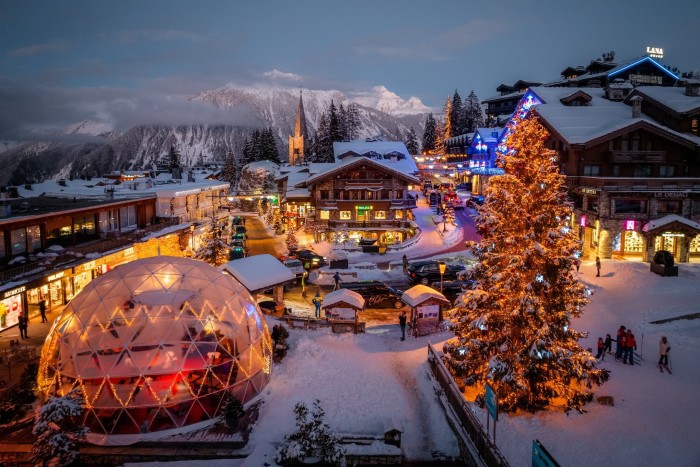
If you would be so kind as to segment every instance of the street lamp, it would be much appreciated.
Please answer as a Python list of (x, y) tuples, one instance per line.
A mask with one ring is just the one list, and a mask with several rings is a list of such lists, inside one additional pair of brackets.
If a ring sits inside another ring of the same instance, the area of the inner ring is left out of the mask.
[(446, 269), (446, 263), (444, 262), (438, 262), (438, 266), (440, 274), (441, 279), (440, 284), (440, 291), (442, 294), (443, 290), (443, 276)]

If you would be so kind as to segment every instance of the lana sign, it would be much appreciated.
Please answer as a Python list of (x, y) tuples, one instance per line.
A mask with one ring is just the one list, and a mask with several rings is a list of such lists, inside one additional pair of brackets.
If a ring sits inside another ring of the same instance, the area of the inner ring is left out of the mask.
[(663, 58), (663, 48), (657, 47), (653, 47), (647, 46), (646, 48), (646, 52), (650, 57), (655, 58)]

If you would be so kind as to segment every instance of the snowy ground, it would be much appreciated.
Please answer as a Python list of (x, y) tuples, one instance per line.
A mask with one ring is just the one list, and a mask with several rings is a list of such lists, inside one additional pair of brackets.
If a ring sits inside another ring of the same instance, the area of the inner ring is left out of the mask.
[[(700, 353), (700, 320), (680, 320), (655, 326), (650, 321), (698, 312), (697, 305), (700, 294), (700, 264), (680, 264), (680, 277), (661, 277), (651, 273), (646, 263), (604, 260), (601, 277), (596, 277), (593, 262), (585, 260), (577, 276), (595, 291), (583, 317), (573, 324), (577, 329), (591, 331), (581, 345), (593, 348), (598, 337), (615, 332), (622, 323), (635, 333), (643, 360), (641, 366), (623, 365), (610, 357), (600, 364), (611, 371), (611, 378), (596, 393), (615, 397), (614, 407), (590, 403), (586, 414), (570, 413), (501, 415), (497, 428), (497, 444), (512, 466), (531, 466), (531, 442), (538, 438), (562, 466), (614, 465), (619, 466), (700, 466), (700, 400), (700, 373), (697, 357)], [(293, 405), (300, 400), (309, 404), (319, 399), (332, 429), (339, 432), (380, 433), (384, 418), (395, 417), (402, 421), (404, 427), (403, 444), (406, 456), (413, 459), (431, 459), (433, 451), (456, 456), (456, 442), (436, 401), (426, 370), (427, 340), (439, 344), (451, 336), (447, 333), (399, 342), (399, 328), (392, 320), (369, 322), (365, 335), (332, 335), (328, 329), (309, 331), (290, 329), (291, 350), (282, 363), (274, 368), (271, 381), (265, 392), (259, 420), (252, 434), (249, 447), (253, 453), (239, 465), (257, 467), (273, 460), (276, 447), (294, 428)], [(660, 373), (656, 366), (659, 338), (667, 335), (672, 346), (671, 359), (674, 374)], [(485, 411), (475, 407), (476, 415), (486, 424)], [(298, 313), (306, 305), (290, 304)], [(278, 323), (270, 317), (269, 325)]]

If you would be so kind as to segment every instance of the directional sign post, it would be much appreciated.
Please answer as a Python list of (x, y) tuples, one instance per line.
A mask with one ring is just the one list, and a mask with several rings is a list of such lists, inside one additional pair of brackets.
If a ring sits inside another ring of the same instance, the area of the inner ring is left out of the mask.
[[(495, 445), (496, 441), (496, 423), (498, 419), (498, 398), (496, 393), (491, 386), (487, 383), (485, 387), (485, 402), (486, 408), (490, 417), (493, 417), (494, 421), (493, 440)], [(489, 431), (489, 417), (487, 417), (487, 435)]]

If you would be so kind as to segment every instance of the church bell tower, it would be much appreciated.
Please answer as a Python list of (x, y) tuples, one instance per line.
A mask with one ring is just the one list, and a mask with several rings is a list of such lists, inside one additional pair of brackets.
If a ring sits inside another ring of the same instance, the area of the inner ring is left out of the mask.
[(305, 156), (306, 144), (308, 140), (307, 128), (301, 91), (300, 92), (300, 96), (296, 119), (294, 135), (289, 137), (289, 165), (298, 165), (304, 162)]

